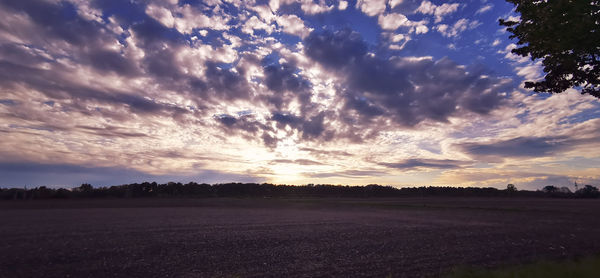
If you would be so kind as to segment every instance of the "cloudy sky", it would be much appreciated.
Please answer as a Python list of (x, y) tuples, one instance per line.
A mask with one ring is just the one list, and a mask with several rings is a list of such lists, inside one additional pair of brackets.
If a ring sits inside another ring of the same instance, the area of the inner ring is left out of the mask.
[(515, 46), (497, 20), (514, 16), (511, 5), (503, 1), (476, 0), (454, 1), (386, 0), (335, 1), (323, 0), (220, 1), (166, 0), (1, 0), (0, 11), (0, 186), (75, 186), (85, 182), (98, 186), (147, 181), (262, 182), (297, 184), (316, 183), (360, 185), (374, 183), (399, 186), (443, 185), (504, 187), (511, 182), (519, 188), (536, 189), (546, 185), (600, 184), (600, 101), (573, 91), (557, 95), (538, 95), (524, 89), (521, 82), (542, 77), (541, 64), (509, 53)]

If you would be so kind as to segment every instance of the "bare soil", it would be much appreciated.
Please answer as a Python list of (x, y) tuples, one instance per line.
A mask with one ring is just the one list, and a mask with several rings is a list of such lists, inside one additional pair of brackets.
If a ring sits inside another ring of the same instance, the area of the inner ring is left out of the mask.
[(14, 201), (0, 202), (0, 277), (438, 277), (457, 265), (475, 265), (490, 267), (523, 263), (543, 259), (564, 259), (600, 253), (600, 200), (476, 198), (319, 199), (156, 199)]

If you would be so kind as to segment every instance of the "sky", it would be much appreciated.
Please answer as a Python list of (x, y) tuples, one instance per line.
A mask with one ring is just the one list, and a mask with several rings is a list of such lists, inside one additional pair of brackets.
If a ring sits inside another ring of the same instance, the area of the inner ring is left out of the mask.
[(264, 1), (214, 0), (1, 0), (0, 13), (0, 187), (47, 186), (73, 187), (86, 182), (98, 187), (145, 181), (170, 182), (266, 182), (278, 184), (319, 184), (417, 186), (475, 186), (505, 188), (509, 182), (521, 189), (538, 189), (546, 185), (600, 184), (600, 101), (571, 89), (563, 94), (536, 94), (523, 87), (523, 81), (543, 78), (542, 63), (510, 53), (516, 43), (498, 23), (499, 18), (519, 19), (511, 4), (503, 1), (476, 0), (454, 1), (388, 0), (333, 1), (321, 0), (278, 0)]

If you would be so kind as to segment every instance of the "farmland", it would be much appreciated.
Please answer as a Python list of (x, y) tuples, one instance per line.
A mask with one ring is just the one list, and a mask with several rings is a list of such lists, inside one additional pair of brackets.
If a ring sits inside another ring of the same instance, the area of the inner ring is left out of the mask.
[(563, 259), (598, 254), (600, 250), (600, 202), (596, 200), (533, 198), (470, 198), (429, 197), (425, 198), (314, 198), (292, 199), (264, 198), (189, 198), (44, 200), (0, 202), (0, 277), (116, 277), (303, 277), (326, 276), (349, 277), (436, 277), (459, 265), (473, 265), (487, 267), (499, 267), (544, 259)]

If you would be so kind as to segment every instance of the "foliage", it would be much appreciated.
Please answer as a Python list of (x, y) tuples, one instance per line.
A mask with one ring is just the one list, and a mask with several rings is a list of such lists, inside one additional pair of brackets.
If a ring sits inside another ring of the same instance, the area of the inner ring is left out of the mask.
[(541, 59), (546, 73), (545, 79), (541, 81), (529, 81), (525, 83), (525, 88), (532, 88), (537, 92), (561, 93), (570, 88), (581, 88), (581, 94), (590, 94), (600, 99), (600, 1), (563, 0), (543, 1), (521, 0), (505, 0), (516, 5), (516, 12), (520, 14), (520, 20), (506, 20), (500, 19), (500, 25), (506, 26), (508, 31), (512, 33), (511, 38), (517, 38), (519, 47), (512, 50), (513, 53), (526, 57), (530, 56), (532, 60)]
[(598, 189), (598, 188), (595, 187), (590, 185), (585, 185), (584, 187), (576, 191), (575, 194), (576, 196), (584, 198), (596, 198), (600, 197), (600, 193)]
[(548, 185), (546, 186), (541, 190), (547, 193), (554, 193), (558, 191), (558, 188), (552, 185)]
[(475, 268), (460, 268), (456, 269), (450, 274), (443, 277), (450, 278), (513, 278), (517, 277), (538, 278), (556, 278), (561, 277), (596, 278), (600, 272), (600, 257), (590, 257), (582, 260), (559, 262), (540, 262), (492, 270), (488, 270)]
[(106, 187), (94, 187), (87, 183), (70, 190), (64, 189), (53, 189), (43, 186), (30, 189), (11, 188), (7, 189), (0, 189), (0, 199), (8, 200), (13, 199), (25, 200), (34, 199), (79, 198), (136, 198), (159, 197), (258, 197), (262, 198), (275, 197), (349, 197), (353, 198), (376, 197), (416, 197), (429, 196), (452, 197), (533, 197), (596, 198), (600, 197), (597, 187), (588, 185), (574, 193), (559, 190), (553, 186), (547, 186), (541, 191), (516, 190), (516, 186), (507, 186), (507, 190), (501, 190), (494, 188), (435, 186), (398, 188), (373, 184), (365, 186), (351, 186), (312, 184), (301, 186), (248, 183), (233, 183), (211, 184), (190, 182), (186, 184), (172, 182), (161, 184), (154, 182), (145, 182)]

